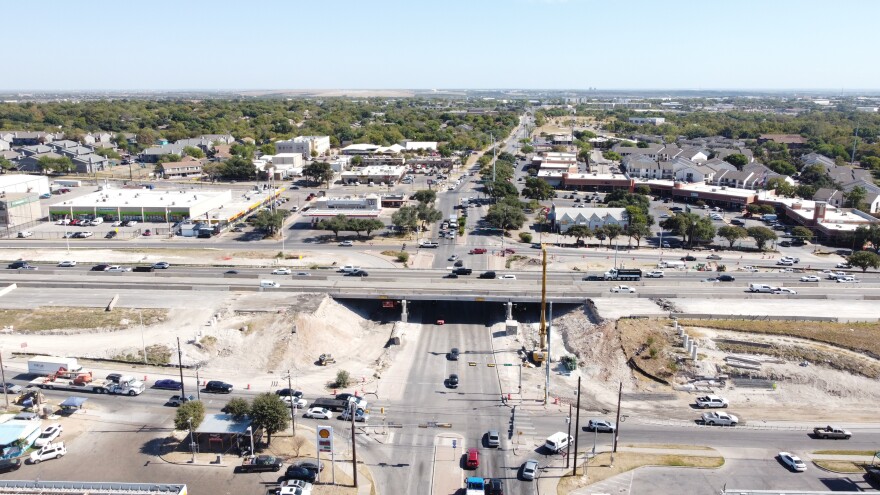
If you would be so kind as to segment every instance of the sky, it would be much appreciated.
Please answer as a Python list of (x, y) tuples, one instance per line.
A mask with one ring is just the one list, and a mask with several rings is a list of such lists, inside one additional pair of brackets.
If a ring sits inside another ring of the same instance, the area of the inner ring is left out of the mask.
[(880, 0), (381, 0), (212, 0), (89, 1), (43, 0), (39, 2), (4, 2), (0, 45), (8, 47), (0, 73), (0, 90), (32, 91), (49, 90), (408, 89), (513, 89), (824, 89), (833, 90), (880, 89)]

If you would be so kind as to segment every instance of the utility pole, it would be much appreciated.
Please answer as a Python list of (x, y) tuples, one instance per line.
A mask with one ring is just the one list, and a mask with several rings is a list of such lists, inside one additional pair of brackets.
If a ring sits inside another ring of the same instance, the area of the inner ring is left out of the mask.
[(580, 430), (579, 425), (580, 406), (581, 392), (581, 376), (578, 377), (577, 399), (576, 412), (575, 410), (576, 417), (575, 426), (574, 445), (575, 443), (574, 452), (574, 458), (573, 475), (576, 475), (577, 467), (577, 456), (578, 442), (579, 436), (578, 434)]
[(619, 385), (619, 390), (617, 408), (615, 427), (613, 439), (613, 443), (611, 457), (611, 463), (613, 466), (614, 453), (616, 453), (618, 444), (620, 425), (620, 414), (622, 394), (622, 380)]
[[(185, 391), (185, 387), (182, 368), (182, 354), (180, 344), (180, 339), (181, 338), (177, 337), (177, 346), (179, 362), (179, 370), (181, 385), (181, 396), (185, 398), (186, 396)], [(198, 383), (197, 386), (198, 389)]]
[(353, 483), (355, 488), (359, 487), (358, 486), (357, 464), (356, 451), (355, 421), (357, 406), (357, 404), (353, 401), (350, 402), (351, 420), (351, 430), (352, 452)]
[[(567, 418), (568, 428), (568, 435), (570, 439), (571, 434), (572, 412), (572, 406), (573, 405), (569, 404), (569, 414)], [(566, 460), (566, 468), (570, 467), (571, 458), (572, 454), (572, 450), (568, 448), (568, 454)]]
[(196, 370), (196, 382), (197, 400), (200, 400), (200, 389), (199, 382), (200, 384), (199, 372), (199, 368), (197, 365)]
[[(295, 437), (296, 433), (296, 421), (295, 408), (294, 401), (295, 399), (293, 395), (291, 395), (290, 407), (291, 411), (292, 429), (292, 436)], [(288, 383), (289, 387), (288, 387), (290, 394), (293, 391), (292, 386), (291, 372), (292, 371), (288, 370), (288, 376), (287, 374)]]
[(551, 337), (553, 313), (553, 304), (551, 300), (549, 304), (549, 315), (547, 327), (547, 350), (545, 364), (545, 405), (547, 401), (550, 393), (550, 370), (551, 354), (550, 350), (551, 346)]
[(0, 377), (3, 381), (4, 393), (5, 404), (6, 410), (10, 410), (9, 409), (8, 389), (7, 391), (6, 389), (5, 370), (2, 361), (2, 350), (0, 350)]

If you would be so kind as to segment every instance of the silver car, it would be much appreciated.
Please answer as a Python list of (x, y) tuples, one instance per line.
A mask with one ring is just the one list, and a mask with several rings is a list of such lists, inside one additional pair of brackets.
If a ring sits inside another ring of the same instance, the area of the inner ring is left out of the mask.
[(537, 474), (538, 465), (538, 461), (529, 459), (522, 466), (522, 471), (521, 475), (523, 480), (534, 480)]

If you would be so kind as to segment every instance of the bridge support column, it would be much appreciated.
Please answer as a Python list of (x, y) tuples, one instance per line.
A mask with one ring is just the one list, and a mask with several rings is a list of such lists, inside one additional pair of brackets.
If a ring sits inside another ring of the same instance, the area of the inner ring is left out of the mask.
[(401, 300), (401, 307), (402, 311), (401, 316), (401, 322), (406, 323), (408, 322), (408, 320), (407, 301), (404, 299), (405, 300)]
[(506, 320), (512, 320), (513, 318), (512, 313), (513, 307), (513, 303), (509, 300), (506, 304)]

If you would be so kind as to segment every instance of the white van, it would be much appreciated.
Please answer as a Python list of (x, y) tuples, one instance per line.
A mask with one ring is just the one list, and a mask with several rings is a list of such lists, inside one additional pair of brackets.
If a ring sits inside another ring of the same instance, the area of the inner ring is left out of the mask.
[(97, 217), (90, 221), (90, 225), (92, 226), (96, 226), (101, 225), (104, 221), (105, 220), (101, 217)]
[(766, 293), (770, 293), (774, 290), (771, 286), (763, 284), (749, 284), (749, 291), (752, 292)]
[(555, 453), (566, 449), (573, 440), (574, 439), (563, 432), (557, 432), (547, 438), (544, 446), (551, 451)]
[(276, 281), (272, 280), (261, 280), (260, 283), (260, 288), (280, 288), (280, 283)]
[(354, 272), (360, 270), (360, 268), (356, 266), (352, 265), (346, 265), (342, 267), (337, 271), (344, 273), (349, 273)]

